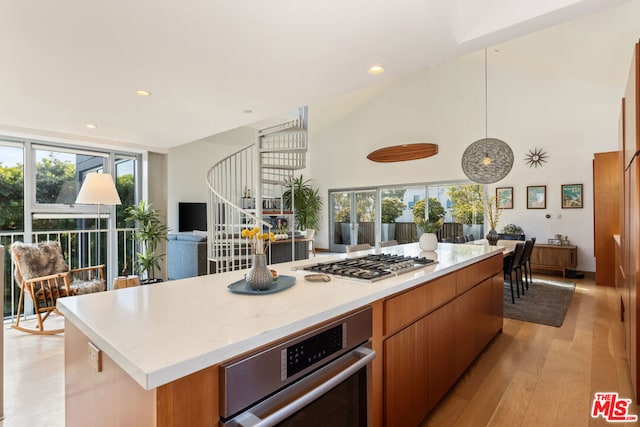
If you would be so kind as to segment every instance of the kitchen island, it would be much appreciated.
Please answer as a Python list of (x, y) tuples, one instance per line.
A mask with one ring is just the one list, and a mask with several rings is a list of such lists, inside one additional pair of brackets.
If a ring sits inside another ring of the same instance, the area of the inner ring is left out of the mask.
[[(305, 272), (291, 270), (309, 260), (275, 265), (280, 275), (296, 276), (296, 285), (280, 293), (255, 296), (229, 293), (227, 286), (243, 277), (244, 272), (231, 272), (114, 291), (60, 299), (58, 304), (65, 317), (65, 388), (67, 425), (130, 425), (145, 426), (191, 425), (208, 426), (218, 425), (218, 367), (221, 363), (249, 353), (365, 306), (374, 308), (372, 344), (378, 355), (374, 364), (374, 425), (393, 425), (387, 417), (405, 410), (401, 393), (391, 393), (384, 378), (402, 378), (406, 373), (396, 371), (408, 367), (405, 360), (415, 344), (400, 338), (404, 333), (415, 334), (411, 328), (438, 324), (445, 333), (433, 335), (444, 344), (450, 341), (451, 349), (442, 346), (440, 354), (425, 356), (451, 365), (450, 374), (436, 383), (446, 390), (502, 326), (502, 255), (500, 247), (442, 244), (436, 253), (420, 253), (417, 243), (374, 250), (411, 256), (437, 257), (437, 264), (374, 283), (367, 283), (335, 278), (330, 282), (311, 283), (303, 279)], [(335, 256), (341, 258), (362, 255), (355, 253)], [(438, 322), (425, 322), (430, 316)]]

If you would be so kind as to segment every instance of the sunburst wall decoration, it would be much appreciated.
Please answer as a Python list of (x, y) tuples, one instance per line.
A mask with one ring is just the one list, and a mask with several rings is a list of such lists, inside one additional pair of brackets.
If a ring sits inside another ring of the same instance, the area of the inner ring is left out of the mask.
[(544, 166), (542, 165), (547, 162), (546, 158), (548, 157), (547, 153), (540, 148), (534, 148), (533, 150), (529, 150), (525, 157), (525, 163), (530, 167), (534, 167), (536, 168)]

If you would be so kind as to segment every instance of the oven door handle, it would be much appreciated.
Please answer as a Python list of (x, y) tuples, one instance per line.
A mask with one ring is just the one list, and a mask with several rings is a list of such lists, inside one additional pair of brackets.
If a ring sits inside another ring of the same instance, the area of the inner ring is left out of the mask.
[(290, 403), (262, 419), (249, 411), (236, 418), (238, 425), (244, 427), (261, 427), (272, 426), (284, 420), (323, 395), (370, 363), (375, 358), (376, 354), (374, 350), (362, 346), (351, 353), (359, 358), (356, 362), (350, 365), (345, 369), (333, 376), (328, 380)]

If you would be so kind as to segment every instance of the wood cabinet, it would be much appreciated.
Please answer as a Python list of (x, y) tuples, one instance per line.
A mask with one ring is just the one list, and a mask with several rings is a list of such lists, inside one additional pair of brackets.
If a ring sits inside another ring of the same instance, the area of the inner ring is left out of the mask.
[(382, 425), (386, 427), (401, 426), (417, 426), (422, 421), (484, 348), (502, 328), (503, 299), (502, 254), (493, 257), (383, 301), (382, 313), (374, 307), (374, 325), (378, 316), (383, 316), (384, 336), (374, 337), (374, 348), (382, 348), (382, 353), (378, 359), (379, 367), (382, 371), (382, 389), (377, 398), (383, 405)]
[(640, 340), (640, 330), (638, 323), (638, 290), (640, 277), (638, 276), (640, 243), (638, 219), (640, 215), (640, 161), (637, 154), (640, 149), (640, 109), (638, 105), (640, 101), (640, 44), (636, 43), (634, 50), (625, 95), (622, 105), (622, 127), (620, 146), (623, 160), (621, 165), (622, 181), (620, 248), (620, 267), (621, 271), (619, 277), (622, 282), (619, 288), (621, 303), (627, 303), (624, 309), (625, 333), (625, 341), (628, 345), (628, 351), (627, 355), (631, 379), (636, 401), (640, 393), (640, 361), (638, 357), (638, 344)]
[(535, 270), (553, 270), (562, 272), (564, 278), (566, 276), (566, 270), (576, 268), (577, 264), (577, 246), (571, 245), (553, 245), (541, 244), (535, 243), (531, 257), (531, 267)]
[(99, 371), (91, 364), (88, 352), (89, 340), (74, 324), (65, 319), (65, 426), (81, 426), (90, 425), (96, 427), (126, 426), (147, 427), (169, 427), (190, 426), (213, 427), (218, 426), (219, 412), (218, 401), (218, 365), (212, 366), (152, 390), (145, 390), (126, 372), (110, 358), (100, 352), (102, 365)]
[(620, 163), (620, 152), (595, 153), (593, 163), (594, 207), (594, 252), (596, 264), (595, 279), (597, 285), (614, 286), (616, 266), (614, 256), (614, 246), (613, 235), (620, 233), (620, 184), (621, 180)]

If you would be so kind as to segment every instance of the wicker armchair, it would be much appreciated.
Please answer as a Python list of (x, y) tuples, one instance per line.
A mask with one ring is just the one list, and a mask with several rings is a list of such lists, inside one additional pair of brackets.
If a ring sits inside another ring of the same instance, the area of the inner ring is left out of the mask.
[[(16, 320), (12, 327), (27, 333), (51, 335), (64, 332), (64, 328), (45, 330), (44, 323), (51, 313), (62, 314), (57, 311), (56, 304), (58, 298), (101, 291), (106, 289), (104, 265), (93, 266), (70, 270), (63, 258), (61, 247), (58, 242), (49, 241), (32, 244), (16, 242), (11, 247), (11, 254), (14, 265), (16, 282), (20, 288), (20, 292)], [(34, 309), (37, 321), (37, 328), (31, 328), (19, 325), (24, 309), (24, 294), (29, 295), (34, 305)]]

